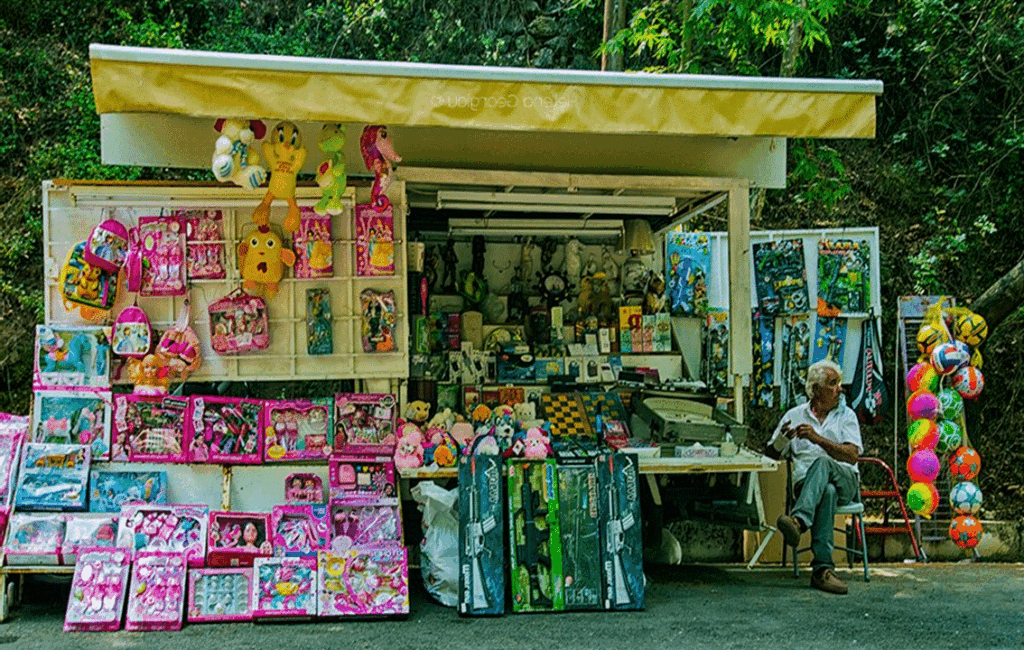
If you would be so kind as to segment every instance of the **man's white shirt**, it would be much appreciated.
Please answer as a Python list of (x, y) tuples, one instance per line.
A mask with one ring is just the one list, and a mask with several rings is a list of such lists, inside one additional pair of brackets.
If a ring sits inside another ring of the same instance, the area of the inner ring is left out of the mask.
[[(781, 453), (783, 458), (790, 456), (793, 463), (793, 478), (795, 483), (803, 479), (813, 461), (829, 455), (822, 447), (808, 440), (800, 438), (787, 439), (781, 432), (783, 423), (788, 422), (791, 430), (802, 424), (808, 424), (821, 436), (839, 444), (851, 443), (855, 445), (859, 455), (863, 449), (858, 419), (854, 411), (842, 403), (830, 411), (823, 422), (819, 422), (811, 410), (809, 402), (792, 408), (783, 416), (768, 444), (773, 446), (778, 442), (777, 450)], [(838, 460), (856, 473), (858, 467)]]

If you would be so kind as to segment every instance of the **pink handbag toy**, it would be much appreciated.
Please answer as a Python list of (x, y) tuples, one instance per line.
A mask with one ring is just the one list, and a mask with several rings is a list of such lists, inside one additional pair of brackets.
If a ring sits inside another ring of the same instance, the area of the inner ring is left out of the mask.
[(317, 278), (330, 277), (334, 275), (331, 224), (331, 217), (327, 215), (316, 215), (311, 208), (303, 207), (301, 213), (301, 224), (299, 230), (294, 233), (294, 246), (296, 258), (294, 269), (294, 278)]
[(393, 454), (396, 442), (396, 429), (397, 405), (393, 394), (348, 394), (342, 393), (335, 396), (335, 435), (332, 447), (335, 454), (348, 455), (362, 454), (367, 455), (381, 454), (389, 456)]
[(183, 622), (187, 573), (186, 559), (181, 553), (154, 552), (140, 552), (135, 556), (128, 596), (124, 629), (128, 631), (180, 630)]
[(226, 276), (224, 261), (225, 245), (223, 231), (223, 213), (219, 210), (190, 210), (177, 213), (186, 225), (187, 253), (187, 274), (189, 279), (220, 279)]
[(128, 229), (121, 223), (115, 219), (107, 219), (94, 227), (87, 240), (83, 253), (84, 261), (94, 267), (116, 275), (125, 263), (129, 246), (129, 236)]
[[(182, 295), (186, 292), (185, 257), (185, 230), (181, 218), (173, 214), (172, 216), (140, 216), (137, 232), (133, 237), (132, 245), (138, 247), (141, 253), (141, 284), (139, 293), (144, 296), (163, 296)], [(139, 262), (138, 258), (128, 257), (134, 263)]]
[(315, 556), (294, 557), (257, 558), (254, 563), (254, 618), (307, 618), (317, 615), (317, 560)]
[(207, 397), (194, 395), (189, 398), (189, 442), (188, 457), (189, 462), (204, 462), (246, 464), (259, 464), (263, 457), (261, 429), (263, 401), (224, 397)]
[(382, 548), (359, 548), (340, 553), (320, 552), (318, 558), (320, 578), (318, 588), (319, 616), (332, 616), (403, 615), (409, 613), (408, 561), (407, 552), (404, 546), (396, 545)]
[(74, 565), (82, 549), (95, 548), (112, 548), (116, 545), (118, 514), (110, 513), (70, 513), (67, 518), (65, 528), (65, 536), (62, 546), (62, 560), (64, 564)]
[(265, 450), (264, 459), (268, 462), (303, 460), (322, 460), (332, 453), (331, 441), (333, 428), (333, 398), (315, 398), (309, 400), (267, 401), (264, 413), (264, 421), (263, 425)]
[(213, 350), (220, 354), (235, 354), (255, 350), (262, 350), (269, 347), (269, 333), (267, 307), (263, 298), (248, 295), (239, 289), (209, 305), (211, 342)]
[(211, 622), (247, 621), (252, 619), (252, 603), (253, 569), (249, 568), (216, 568), (190, 569), (188, 573), (189, 590), (187, 612), (188, 623)]
[(285, 503), (290, 504), (321, 504), (325, 502), (322, 480), (318, 475), (311, 473), (292, 473), (285, 480)]
[(394, 463), (390, 458), (384, 457), (352, 456), (335, 456), (329, 460), (329, 496), (332, 500), (350, 497), (374, 497), (380, 499), (394, 498), (398, 496)]
[(111, 345), (113, 353), (123, 357), (142, 358), (149, 352), (152, 344), (152, 329), (146, 312), (136, 305), (132, 305), (122, 310), (115, 321), (112, 331)]
[(276, 556), (307, 556), (329, 547), (330, 527), (328, 522), (327, 505), (306, 505), (282, 505), (274, 506), (272, 512), (273, 548)]
[(210, 513), (207, 561), (207, 565), (212, 567), (241, 566), (252, 566), (254, 558), (271, 556), (273, 551), (271, 541), (271, 515), (267, 513), (215, 511)]
[(82, 631), (115, 631), (120, 629), (130, 574), (131, 556), (125, 549), (113, 548), (82, 548), (76, 564), (63, 627), (63, 632)]
[(126, 460), (140, 462), (187, 462), (186, 413), (189, 401), (187, 397), (126, 395), (117, 393), (114, 397), (114, 409), (111, 452), (111, 461)]
[(330, 552), (337, 553), (359, 546), (400, 543), (402, 534), (398, 499), (379, 500), (374, 498), (351, 497), (347, 499), (332, 501), (330, 505), (331, 527)]
[(200, 567), (204, 565), (209, 521), (209, 507), (201, 505), (159, 505), (148, 504), (124, 506), (119, 516), (117, 545), (135, 552), (144, 551), (158, 551), (184, 554), (190, 567)]
[(61, 563), (61, 551), (64, 540), (67, 514), (61, 513), (44, 513), (12, 512), (8, 526), (4, 551), (6, 563), (10, 565), (57, 565)]

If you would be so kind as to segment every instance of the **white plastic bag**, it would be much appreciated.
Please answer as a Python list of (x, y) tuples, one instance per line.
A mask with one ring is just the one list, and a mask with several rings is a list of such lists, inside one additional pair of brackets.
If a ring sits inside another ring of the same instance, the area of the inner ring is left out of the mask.
[(412, 488), (411, 493), (422, 513), (423, 538), (420, 545), (420, 562), (424, 584), (429, 593), (443, 605), (451, 607), (457, 606), (458, 600), (459, 565), (459, 528), (457, 500), (458, 489), (447, 490), (430, 481), (422, 481)]

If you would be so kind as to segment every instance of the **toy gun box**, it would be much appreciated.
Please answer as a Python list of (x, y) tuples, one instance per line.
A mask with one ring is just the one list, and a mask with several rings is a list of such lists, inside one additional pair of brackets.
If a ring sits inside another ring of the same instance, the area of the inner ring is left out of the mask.
[(489, 455), (460, 456), (459, 465), (460, 507), (459, 552), (460, 569), (458, 612), (463, 615), (503, 615), (505, 611), (505, 574), (504, 517), (501, 472), (501, 457)]
[(564, 609), (561, 539), (558, 512), (558, 489), (555, 463), (552, 458), (541, 461), (511, 460), (508, 465), (508, 481), (509, 525), (511, 558), (512, 612), (560, 611)]
[(613, 610), (636, 610), (645, 608), (644, 588), (642, 531), (640, 505), (638, 460), (634, 454), (615, 453), (600, 455), (597, 460), (599, 497), (599, 511), (601, 520), (603, 545), (604, 609)]
[(601, 609), (603, 605), (601, 526), (599, 503), (602, 494), (598, 489), (598, 473), (595, 459), (590, 459), (587, 464), (558, 465), (558, 481), (559, 509), (565, 610)]

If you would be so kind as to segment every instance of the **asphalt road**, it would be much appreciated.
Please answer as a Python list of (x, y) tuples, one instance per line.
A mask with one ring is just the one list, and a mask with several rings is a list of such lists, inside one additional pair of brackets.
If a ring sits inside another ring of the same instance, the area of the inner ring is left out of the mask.
[(883, 565), (872, 567), (870, 583), (865, 583), (859, 570), (839, 570), (850, 586), (849, 596), (831, 596), (810, 589), (807, 569), (796, 581), (785, 568), (747, 569), (730, 566), (660, 566), (648, 568), (647, 610), (642, 612), (535, 614), (486, 619), (460, 619), (453, 610), (433, 603), (418, 587), (414, 591), (409, 619), (392, 621), (255, 624), (246, 623), (189, 625), (179, 632), (62, 633), (61, 629), (68, 588), (57, 584), (27, 585), (22, 603), (12, 609), (10, 620), (0, 625), (0, 646), (53, 649), (134, 648), (186, 650), (208, 650), (338, 648), (346, 650), (511, 649), (705, 648), (834, 650), (846, 648), (956, 650), (1024, 647), (1024, 564), (961, 563), (957, 564)]

